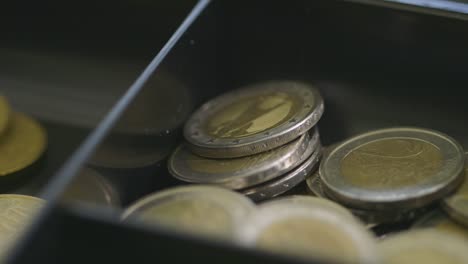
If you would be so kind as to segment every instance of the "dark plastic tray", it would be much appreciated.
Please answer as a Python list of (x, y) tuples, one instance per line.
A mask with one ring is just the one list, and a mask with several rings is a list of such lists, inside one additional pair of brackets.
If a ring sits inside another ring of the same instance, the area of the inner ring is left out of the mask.
[[(467, 128), (464, 121), (468, 110), (463, 89), (468, 80), (468, 29), (463, 8), (451, 10), (420, 6), (416, 9), (386, 1), (338, 1), (202, 1), (181, 6), (174, 4), (141, 2), (105, 4), (94, 9), (95, 3), (81, 1), (78, 8), (83, 12), (89, 12), (90, 20), (83, 25), (73, 19), (81, 20), (82, 16), (59, 12), (56, 19), (45, 19), (41, 27), (57, 27), (46, 35), (52, 37), (64, 33), (54, 43), (66, 52), (85, 52), (99, 57), (122, 58), (124, 62), (140, 59), (147, 62), (163, 44), (162, 39), (170, 39), (138, 79), (120, 83), (123, 90), (116, 88), (111, 91), (122, 94), (126, 87), (130, 87), (117, 103), (56, 174), (41, 196), (52, 200), (12, 255), (11, 260), (15, 263), (30, 263), (39, 260), (46, 263), (134, 261), (140, 262), (169, 261), (178, 263), (183, 261), (237, 263), (293, 263), (298, 261), (202, 240), (160, 229), (119, 222), (119, 210), (115, 208), (99, 208), (84, 205), (64, 207), (56, 203), (57, 198), (81, 166), (85, 165), (95, 149), (109, 136), (118, 131), (112, 128), (122, 114), (139, 105), (131, 100), (148, 89), (156, 89), (151, 84), (153, 79), (164, 73), (169, 73), (187, 86), (192, 110), (210, 97), (245, 84), (272, 79), (291, 79), (311, 82), (321, 90), (326, 102), (325, 114), (319, 125), (324, 145), (341, 140), (356, 133), (380, 127), (409, 125), (435, 129), (450, 134), (468, 148)], [(136, 170), (121, 169), (100, 171), (117, 185), (125, 206), (145, 194), (178, 184), (170, 178), (165, 167), (165, 159), (150, 166)], [(164, 142), (181, 141), (180, 126), (154, 136)], [(56, 50), (45, 40), (28, 48), (52, 53)], [(192, 7), (192, 11), (173, 36), (168, 38)], [(62, 32), (73, 25), (81, 37), (76, 34)], [(80, 45), (74, 43), (84, 36), (90, 37)], [(108, 37), (101, 34), (108, 27), (112, 28)], [(37, 7), (44, 12), (54, 12), (41, 5)], [(19, 20), (18, 29), (30, 24)], [(69, 70), (77, 78), (83, 75), (78, 71)], [(143, 70), (144, 64), (138, 64), (133, 70)], [(57, 20), (70, 22), (57, 25), (52, 22)], [(18, 47), (18, 42), (10, 41), (11, 47)], [(110, 17), (98, 16), (105, 10)], [(113, 81), (104, 78), (112, 87)], [(61, 3), (51, 2), (59, 7)]]

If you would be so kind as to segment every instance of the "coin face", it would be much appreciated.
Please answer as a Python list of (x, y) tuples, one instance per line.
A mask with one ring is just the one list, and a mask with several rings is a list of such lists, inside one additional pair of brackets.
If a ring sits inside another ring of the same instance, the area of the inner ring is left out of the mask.
[(275, 197), (284, 193), (293, 188), (302, 182), (303, 182), (307, 175), (309, 175), (312, 171), (317, 169), (320, 160), (321, 152), (321, 147), (319, 142), (316, 146), (309, 143), (309, 147), (313, 152), (310, 156), (306, 154), (304, 155), (307, 159), (299, 166), (278, 179), (274, 179), (268, 182), (245, 189), (240, 190), (240, 192), (256, 202)]
[(8, 251), (11, 246), (27, 227), (31, 222), (36, 214), (44, 204), (44, 200), (37, 198), (23, 195), (3, 194), (0, 197), (0, 257), (3, 257)]
[(110, 183), (104, 177), (99, 174), (94, 170), (89, 168), (83, 168), (78, 174), (67, 188), (63, 194), (62, 199), (63, 201), (72, 202), (84, 202), (92, 204), (104, 205), (111, 206), (120, 206), (120, 200), (115, 190)]
[(444, 199), (442, 203), (442, 206), (447, 213), (456, 221), (468, 227), (468, 181), (466, 178), (468, 175), (468, 164), (465, 159), (464, 179), (465, 178), (461, 186), (457, 189), (455, 193)]
[(234, 189), (240, 189), (266, 182), (290, 171), (301, 163), (304, 153), (310, 151), (308, 155), (312, 152), (308, 148), (309, 144), (317, 144), (319, 136), (316, 130), (311, 137), (308, 132), (292, 142), (273, 150), (245, 157), (228, 159), (217, 159), (205, 158), (192, 153), (185, 145), (182, 145), (174, 151), (168, 162), (168, 167), (171, 174), (175, 177), (183, 181), (197, 183), (215, 184)]
[(414, 230), (411, 231), (389, 236), (378, 244), (378, 249), (382, 256), (383, 263), (387, 264), (426, 263), (430, 264), (447, 263), (466, 263), (468, 256), (468, 241), (449, 234), (432, 230)]
[(355, 208), (374, 209), (386, 209), (393, 208), (406, 209), (418, 207), (428, 204), (435, 200), (445, 196), (460, 184), (462, 179), (461, 174), (464, 162), (464, 157), (462, 148), (455, 140), (441, 133), (429, 130), (414, 128), (389, 128), (370, 132), (357, 136), (346, 141), (334, 149), (321, 165), (320, 170), (320, 175), (325, 193), (331, 197)]
[(8, 129), (0, 139), (0, 176), (5, 176), (23, 169), (35, 162), (43, 153), (45, 151), (47, 138), (45, 130), (35, 121), (29, 117), (21, 113), (12, 113), (10, 124)]
[(8, 126), (10, 118), (10, 107), (5, 97), (4, 96), (0, 96), (0, 135), (4, 133), (6, 130)]
[(309, 198), (317, 200), (290, 202), (280, 201), (266, 203), (260, 206), (257, 212), (253, 214), (247, 219), (240, 233), (241, 240), (247, 245), (279, 253), (318, 260), (336, 261), (346, 263), (376, 263), (378, 257), (375, 253), (373, 236), (357, 221), (350, 221), (352, 216), (344, 217), (342, 211), (335, 211), (337, 205), (330, 207), (323, 201), (319, 201), (315, 198)]
[(436, 230), (442, 232), (446, 232), (456, 236), (459, 236), (463, 238), (468, 240), (468, 228), (455, 222), (446, 215), (443, 211), (438, 209), (430, 212), (426, 214), (413, 224), (412, 228), (416, 229), (427, 228)]
[(323, 112), (323, 101), (317, 89), (303, 83), (287, 81), (278, 81), (252, 85), (215, 98), (204, 105), (195, 112), (185, 125), (184, 134), (192, 151), (201, 156), (216, 158), (230, 158), (250, 155), (273, 149), (293, 140), (313, 127), (320, 118)]
[(170, 189), (150, 195), (138, 201), (125, 211), (122, 218), (125, 220), (132, 218), (145, 223), (152, 224), (167, 228), (189, 232), (193, 234), (203, 235), (221, 239), (233, 239), (237, 229), (242, 220), (255, 209), (254, 204), (247, 198), (237, 193), (222, 188), (199, 185), (194, 186), (178, 187)]

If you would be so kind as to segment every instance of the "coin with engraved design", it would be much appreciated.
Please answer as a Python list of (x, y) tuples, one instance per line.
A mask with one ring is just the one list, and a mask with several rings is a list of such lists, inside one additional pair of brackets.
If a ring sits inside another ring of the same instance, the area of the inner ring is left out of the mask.
[(188, 143), (188, 147), (198, 155), (211, 158), (229, 158), (246, 156), (270, 150), (283, 145), (297, 138), (313, 127), (321, 117), (324, 109), (322, 99), (318, 90), (309, 84), (291, 81), (272, 81), (251, 85), (217, 97), (202, 105), (189, 119), (184, 128), (184, 135)]

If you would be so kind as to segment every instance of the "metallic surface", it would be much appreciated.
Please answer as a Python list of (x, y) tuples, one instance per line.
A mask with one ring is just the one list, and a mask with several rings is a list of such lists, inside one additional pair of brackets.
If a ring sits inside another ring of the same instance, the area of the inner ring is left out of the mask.
[(269, 182), (265, 183), (245, 189), (239, 191), (254, 201), (260, 201), (272, 198), (284, 193), (293, 188), (305, 180), (306, 176), (310, 174), (314, 170), (318, 169), (318, 165), (320, 160), (321, 154), (321, 148), (320, 143), (313, 145), (311, 141), (309, 144), (309, 148), (314, 152), (310, 155), (303, 155), (306, 160), (298, 167), (289, 172), (285, 175), (280, 176), (278, 179), (274, 179)]
[(250, 155), (273, 149), (291, 141), (303, 134), (314, 126), (323, 114), (323, 101), (317, 89), (303, 83), (288, 81), (272, 81), (259, 84), (255, 84), (217, 97), (206, 103), (191, 116), (184, 128), (184, 134), (191, 150), (201, 156), (216, 158), (230, 158)]
[(378, 245), (379, 252), (382, 256), (383, 263), (390, 264), (402, 264), (425, 263), (431, 264), (444, 263), (461, 264), (466, 262), (468, 258), (468, 241), (449, 234), (432, 230), (415, 230), (390, 236), (380, 241)]
[(122, 220), (127, 220), (134, 219), (143, 223), (157, 225), (169, 228), (175, 230), (189, 232), (195, 234), (210, 236), (215, 238), (228, 239), (233, 239), (237, 229), (242, 220), (255, 209), (254, 204), (247, 198), (237, 193), (222, 188), (199, 185), (191, 185), (193, 186), (178, 187), (155, 193), (147, 196), (141, 199), (128, 208), (122, 215)]
[(1, 138), (0, 143), (0, 176), (5, 176), (23, 169), (34, 163), (42, 155), (46, 148), (47, 142), (47, 137), (46, 132), (41, 125), (31, 118), (21, 113), (12, 113), (9, 128)]
[(378, 257), (375, 250), (373, 237), (358, 221), (352, 221), (350, 217), (343, 217), (343, 209), (337, 210), (338, 205), (320, 200), (312, 198), (308, 201), (288, 202), (279, 198), (278, 202), (269, 202), (260, 206), (257, 212), (246, 219), (245, 224), (241, 230), (240, 235), (241, 240), (247, 245), (255, 246), (261, 249), (303, 258), (309, 258), (313, 257), (325, 260), (349, 263), (376, 263)]
[(168, 162), (169, 172), (175, 177), (183, 181), (197, 183), (217, 184), (232, 189), (240, 189), (266, 182), (286, 173), (290, 171), (300, 164), (304, 152), (309, 151), (309, 156), (312, 151), (308, 148), (309, 144), (316, 145), (319, 140), (319, 135), (317, 130), (313, 130), (310, 136), (308, 132), (294, 141), (278, 148), (269, 151), (246, 157), (229, 159), (211, 159), (198, 156), (193, 153), (184, 144), (177, 148), (171, 156)]
[(332, 151), (328, 157), (324, 159), (320, 167), (320, 175), (325, 193), (332, 198), (356, 208), (371, 209), (391, 208), (408, 209), (419, 207), (427, 204), (446, 195), (452, 191), (460, 184), (462, 179), (461, 174), (464, 162), (463, 149), (456, 141), (444, 134), (430, 130), (404, 127), (377, 130), (356, 136), (346, 141)]
[(464, 180), (461, 186), (457, 189), (455, 193), (443, 199), (442, 204), (442, 208), (456, 221), (468, 227), (468, 180), (466, 179), (468, 176), (468, 164), (465, 158)]
[(6, 98), (5, 97), (0, 95), (0, 135), (4, 133), (8, 126), (10, 120), (10, 116), (11, 110), (8, 102)]
[(424, 215), (413, 224), (412, 227), (414, 229), (423, 229), (421, 228), (430, 229), (434, 229), (441, 232), (446, 232), (451, 234), (456, 235), (468, 240), (468, 228), (455, 222), (445, 213), (439, 209), (436, 209)]
[(118, 207), (120, 204), (120, 200), (116, 191), (109, 181), (107, 180), (96, 171), (90, 168), (83, 168), (64, 192), (61, 199), (67, 202), (83, 202), (93, 204)]

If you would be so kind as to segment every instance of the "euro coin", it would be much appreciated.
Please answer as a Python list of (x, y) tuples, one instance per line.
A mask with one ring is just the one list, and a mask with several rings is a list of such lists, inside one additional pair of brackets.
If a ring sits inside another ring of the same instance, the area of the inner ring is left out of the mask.
[(289, 81), (274, 81), (253, 85), (219, 96), (202, 105), (189, 119), (184, 128), (184, 135), (189, 144), (189, 148), (198, 155), (211, 158), (232, 158), (255, 154), (276, 148), (292, 141), (312, 128), (319, 120), (323, 112), (323, 101), (318, 90), (311, 86), (304, 83)]
[(10, 114), (11, 112), (10, 107), (8, 102), (4, 96), (0, 96), (0, 135), (2, 135), (6, 130), (8, 126), (10, 119)]
[(403, 127), (377, 130), (356, 136), (337, 146), (321, 164), (319, 173), (324, 191), (331, 198), (355, 208), (372, 209), (402, 209), (406, 210), (424, 206), (447, 195), (460, 185), (463, 178), (462, 172), (464, 167), (464, 152), (460, 145), (453, 139), (439, 132), (424, 129)]
[(468, 227), (468, 181), (466, 178), (468, 175), (468, 163), (465, 163), (464, 175), (463, 177), (465, 178), (462, 184), (456, 191), (456, 192), (445, 198), (442, 203), (442, 208), (456, 221)]

